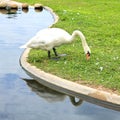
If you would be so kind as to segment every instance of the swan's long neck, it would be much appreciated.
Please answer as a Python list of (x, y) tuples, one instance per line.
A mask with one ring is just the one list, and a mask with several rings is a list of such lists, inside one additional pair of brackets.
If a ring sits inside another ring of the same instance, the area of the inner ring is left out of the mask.
[(81, 31), (77, 30), (76, 30), (72, 33), (71, 40), (72, 42), (74, 40), (76, 36), (79, 36), (82, 42), (82, 44), (85, 54), (89, 51), (90, 53), (90, 49), (86, 41), (85, 37)]

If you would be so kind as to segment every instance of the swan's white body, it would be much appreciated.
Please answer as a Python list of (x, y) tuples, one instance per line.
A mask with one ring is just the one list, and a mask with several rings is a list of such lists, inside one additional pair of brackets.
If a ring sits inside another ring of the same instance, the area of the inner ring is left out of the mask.
[(72, 34), (71, 36), (69, 33), (62, 29), (58, 28), (48, 28), (41, 30), (32, 38), (24, 45), (19, 48), (36, 48), (45, 50), (49, 51), (54, 48), (63, 44), (71, 43), (77, 35), (80, 36), (82, 43), (82, 45), (84, 49), (85, 54), (89, 53), (87, 52), (91, 53), (89, 46), (88, 46), (84, 36), (81, 31), (75, 30)]

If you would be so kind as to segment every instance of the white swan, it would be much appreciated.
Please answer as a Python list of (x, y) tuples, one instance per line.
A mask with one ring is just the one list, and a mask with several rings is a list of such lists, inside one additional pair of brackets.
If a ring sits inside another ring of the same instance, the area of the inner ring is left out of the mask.
[(41, 30), (32, 38), (24, 45), (19, 48), (36, 48), (46, 50), (48, 51), (48, 56), (50, 59), (50, 51), (52, 48), (55, 54), (55, 56), (59, 56), (58, 55), (56, 51), (55, 47), (59, 46), (63, 44), (71, 43), (77, 35), (78, 36), (81, 38), (83, 48), (86, 55), (86, 57), (87, 61), (90, 57), (90, 54), (91, 52), (89, 47), (83, 34), (79, 30), (75, 30), (72, 34), (71, 36), (69, 33), (62, 29), (58, 28), (48, 28)]

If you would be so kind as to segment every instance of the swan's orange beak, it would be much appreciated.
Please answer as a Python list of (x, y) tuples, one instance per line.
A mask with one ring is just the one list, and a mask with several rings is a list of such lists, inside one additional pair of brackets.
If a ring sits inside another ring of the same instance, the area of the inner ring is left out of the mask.
[(87, 52), (86, 57), (87, 60), (91, 59), (90, 58), (90, 54), (91, 53)]

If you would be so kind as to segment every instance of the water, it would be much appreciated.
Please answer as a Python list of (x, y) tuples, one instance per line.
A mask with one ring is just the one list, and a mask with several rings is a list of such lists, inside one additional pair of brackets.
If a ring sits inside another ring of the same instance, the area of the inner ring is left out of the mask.
[(87, 102), (83, 101), (83, 103), (77, 106), (76, 106), (71, 102), (71, 98), (68, 96), (58, 92), (49, 89), (33, 80), (22, 80), (21, 78), (31, 79), (22, 69), (19, 64), (19, 58), (23, 51), (22, 49), (19, 49), (19, 45), (20, 46), (26, 42), (39, 31), (39, 30), (47, 27), (53, 23), (53, 16), (48, 11), (44, 10), (41, 12), (36, 12), (32, 9), (30, 9), (27, 13), (20, 11), (14, 12), (17, 14), (3, 14), (3, 10), (0, 16), (0, 71), (0, 120), (74, 120), (110, 120), (120, 120), (120, 113), (117, 111), (112, 110), (95, 105), (91, 104)]

